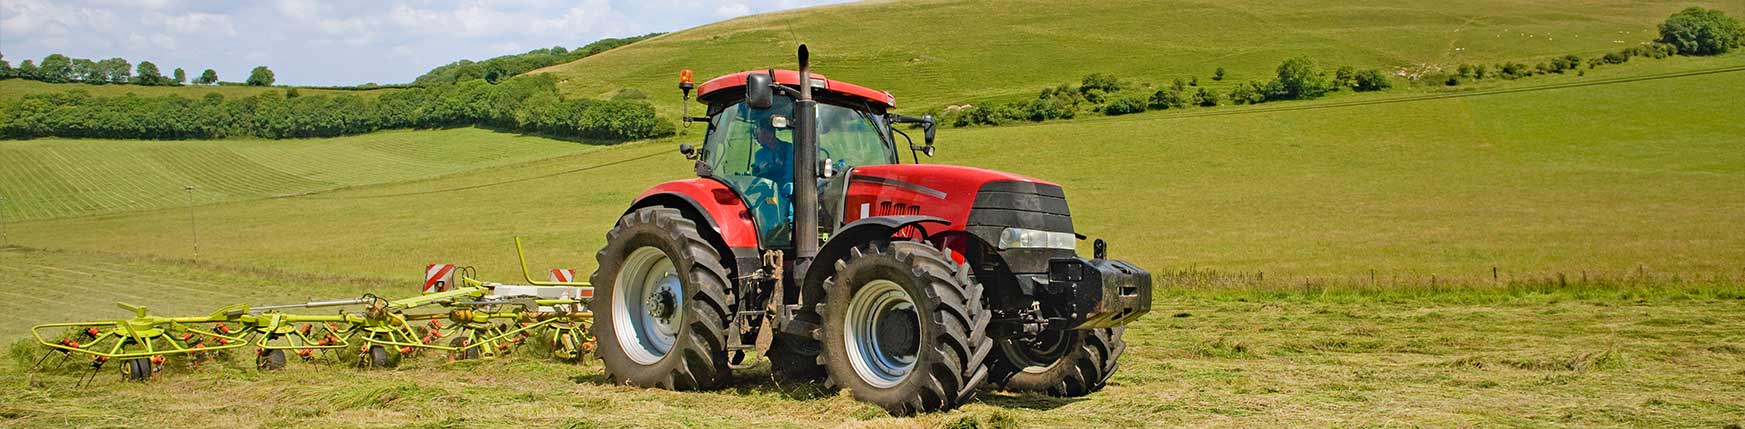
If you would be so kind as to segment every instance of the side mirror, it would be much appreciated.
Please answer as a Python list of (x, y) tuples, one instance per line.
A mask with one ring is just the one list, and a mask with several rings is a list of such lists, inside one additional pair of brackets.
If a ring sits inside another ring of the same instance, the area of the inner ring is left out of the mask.
[(924, 124), (924, 144), (929, 147), (927, 155), (932, 156), (931, 149), (934, 143), (935, 137), (936, 122), (933, 116), (929, 115), (924, 115), (922, 119)]
[(693, 160), (697, 159), (697, 152), (695, 148), (691, 145), (687, 143), (681, 143), (679, 146), (679, 152), (687, 159)]
[(746, 102), (748, 106), (754, 109), (769, 109), (773, 104), (772, 78), (769, 74), (753, 73), (746, 76)]

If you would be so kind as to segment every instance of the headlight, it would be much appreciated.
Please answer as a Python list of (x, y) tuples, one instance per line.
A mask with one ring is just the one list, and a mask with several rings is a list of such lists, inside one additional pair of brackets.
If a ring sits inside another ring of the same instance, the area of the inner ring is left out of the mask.
[(1007, 228), (1002, 231), (998, 244), (999, 249), (1026, 248), (1043, 248), (1075, 250), (1075, 235), (1071, 233), (1044, 231), (1016, 228)]

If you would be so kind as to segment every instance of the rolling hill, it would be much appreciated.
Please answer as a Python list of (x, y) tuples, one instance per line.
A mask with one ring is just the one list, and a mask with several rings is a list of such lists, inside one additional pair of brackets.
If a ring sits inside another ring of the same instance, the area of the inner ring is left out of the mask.
[(571, 63), (535, 70), (556, 75), (563, 90), (589, 97), (609, 96), (622, 88), (635, 88), (655, 98), (665, 113), (677, 115), (677, 71), (692, 68), (700, 79), (751, 69), (794, 66), (793, 49), (802, 40), (812, 48), (815, 65), (827, 76), (893, 92), (900, 108), (915, 112), (951, 104), (1032, 97), (1037, 91), (1099, 71), (1151, 83), (1198, 76), (1204, 85), (1215, 68), (1226, 67), (1230, 77), (1220, 84), (1267, 79), (1282, 59), (1308, 54), (1323, 65), (1394, 68), (1452, 67), (1460, 63), (1535, 62), (1569, 53), (1589, 57), (1654, 39), (1656, 23), (1689, 4), (1717, 8), (1736, 16), (1745, 14), (1745, 5), (1736, 2), (1702, 1), (1672, 3), (1595, 1), (1537, 2), (1498, 0), (1468, 2), (1420, 1), (1368, 4), (1319, 0), (1298, 2), (1214, 1), (993, 2), (989, 1), (931, 0), (898, 2), (882, 1), (818, 7), (739, 18), (667, 34)]

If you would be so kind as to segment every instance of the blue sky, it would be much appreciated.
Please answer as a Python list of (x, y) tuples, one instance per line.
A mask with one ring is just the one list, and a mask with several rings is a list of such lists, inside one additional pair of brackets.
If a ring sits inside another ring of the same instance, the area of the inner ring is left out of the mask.
[(252, 67), (263, 64), (274, 70), (279, 84), (334, 85), (407, 82), (431, 68), (460, 59), (480, 59), (558, 45), (573, 48), (601, 38), (674, 31), (734, 17), (841, 1), (837, 0), (749, 0), (725, 1), (645, 0), (355, 1), (280, 0), (251, 2), (212, 0), (0, 0), (0, 52), (11, 65), (59, 52), (75, 58), (124, 58), (132, 62), (153, 61), (166, 74), (180, 66), (192, 77), (208, 67), (216, 70), (222, 80), (241, 81)]

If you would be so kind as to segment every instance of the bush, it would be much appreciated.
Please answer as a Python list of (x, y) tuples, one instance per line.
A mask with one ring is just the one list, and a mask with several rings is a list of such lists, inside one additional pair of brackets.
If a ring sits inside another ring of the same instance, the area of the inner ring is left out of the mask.
[(1023, 105), (1022, 112), (1025, 119), (1038, 122), (1047, 120), (1071, 118), (1075, 116), (1074, 111), (1077, 107), (1072, 104), (1070, 99), (1065, 97), (1048, 97), (1035, 99)]
[(1506, 63), (1498, 65), (1498, 75), (1503, 78), (1511, 80), (1531, 76), (1533, 72), (1531, 68), (1525, 64), (1519, 63)]
[(1083, 97), (1088, 103), (1100, 105), (1107, 101), (1107, 93), (1101, 89), (1091, 89), (1083, 91)]
[(1226, 75), (1226, 70), (1222, 67), (1218, 67), (1212, 75), (1212, 80), (1217, 81), (1222, 81)]
[(1211, 107), (1219, 105), (1219, 98), (1215, 92), (1203, 87), (1198, 89), (1194, 97), (1195, 104), (1202, 107)]
[(1140, 113), (1146, 111), (1146, 101), (1136, 97), (1126, 96), (1116, 98), (1103, 106), (1102, 111), (1105, 115), (1113, 116), (1134, 113)]
[(1089, 91), (1099, 90), (1105, 93), (1117, 92), (1123, 89), (1122, 83), (1113, 75), (1101, 73), (1093, 73), (1083, 77), (1079, 91), (1088, 95)]
[(1305, 56), (1292, 58), (1285, 61), (1277, 68), (1277, 79), (1267, 85), (1267, 99), (1272, 100), (1288, 100), (1317, 98), (1325, 94), (1330, 86), (1325, 76), (1315, 69), (1314, 61)]
[(1740, 46), (1745, 34), (1738, 20), (1727, 16), (1719, 10), (1711, 10), (1698, 7), (1690, 7), (1671, 16), (1659, 26), (1660, 37), (1658, 41), (1673, 46), (1680, 55), (1713, 55), (1722, 54)]
[(1367, 69), (1356, 74), (1355, 81), (1354, 90), (1359, 92), (1376, 91), (1391, 88), (1391, 81), (1384, 73), (1377, 69)]
[(1263, 85), (1257, 82), (1247, 82), (1249, 83), (1240, 84), (1231, 90), (1229, 98), (1232, 102), (1239, 105), (1244, 104), (1258, 104), (1266, 101)]
[(1184, 97), (1183, 92), (1174, 88), (1165, 88), (1154, 92), (1148, 100), (1148, 105), (1150, 109), (1157, 110), (1186, 107), (1189, 103)]
[(1578, 56), (1572, 54), (1550, 60), (1551, 72), (1562, 73), (1579, 68), (1582, 63), (1582, 59)]
[(1355, 81), (1357, 70), (1353, 67), (1348, 65), (1342, 66), (1336, 70), (1332, 84), (1334, 90), (1345, 87), (1351, 87), (1355, 85)]
[(1447, 86), (1458, 86), (1461, 82), (1458, 76), (1448, 76), (1444, 83)]
[(1611, 52), (1602, 57), (1602, 61), (1607, 64), (1621, 64), (1626, 62), (1629, 60), (1629, 56), (1622, 52)]

